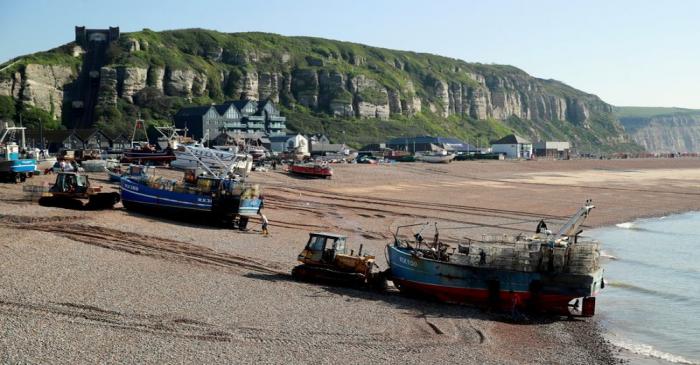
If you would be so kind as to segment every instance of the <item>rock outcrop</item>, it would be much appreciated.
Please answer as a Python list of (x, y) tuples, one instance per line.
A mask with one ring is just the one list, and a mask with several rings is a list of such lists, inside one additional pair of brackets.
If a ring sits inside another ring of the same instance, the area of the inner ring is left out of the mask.
[(147, 86), (148, 68), (128, 67), (122, 67), (118, 69), (118, 95), (133, 104), (133, 95)]
[(102, 108), (115, 107), (117, 103), (118, 91), (118, 73), (116, 69), (111, 67), (102, 67), (100, 70), (100, 83), (99, 85), (97, 105)]
[[(60, 118), (62, 111), (62, 106), (64, 95), (64, 87), (74, 81), (77, 76), (73, 69), (70, 66), (27, 64), (22, 77), (21, 95), (19, 95), (23, 103), (42, 109), (51, 113), (55, 118)], [(17, 89), (13, 88), (13, 95)]]

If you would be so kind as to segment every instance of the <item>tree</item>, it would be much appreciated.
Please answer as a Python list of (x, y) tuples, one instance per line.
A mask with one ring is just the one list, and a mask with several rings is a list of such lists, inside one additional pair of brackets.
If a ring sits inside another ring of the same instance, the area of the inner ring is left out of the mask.
[(44, 110), (30, 106), (24, 106), (22, 111), (20, 112), (23, 126), (29, 129), (38, 129), (43, 126), (43, 130), (54, 130), (60, 128), (60, 121), (53, 118), (53, 116), (48, 112)]
[(16, 113), (15, 102), (13, 98), (9, 96), (0, 96), (0, 120), (11, 120), (15, 117)]

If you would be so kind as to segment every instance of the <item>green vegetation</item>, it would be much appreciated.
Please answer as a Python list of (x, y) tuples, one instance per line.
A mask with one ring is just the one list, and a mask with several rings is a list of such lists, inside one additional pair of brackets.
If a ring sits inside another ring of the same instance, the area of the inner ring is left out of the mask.
[(620, 118), (649, 118), (661, 116), (678, 115), (700, 115), (700, 109), (692, 109), (673, 107), (644, 107), (622, 106), (620, 107), (614, 107), (614, 113)]
[(14, 99), (8, 96), (0, 96), (0, 120), (9, 120), (13, 119), (16, 113), (15, 103)]
[(62, 128), (59, 120), (54, 119), (50, 113), (41, 109), (30, 106), (24, 106), (20, 113), (23, 126), (29, 129), (38, 129), (42, 127), (45, 130), (53, 130)]
[(55, 65), (63, 65), (70, 66), (75, 70), (77, 70), (82, 61), (82, 57), (73, 57), (71, 50), (73, 44), (71, 43), (44, 52), (40, 52), (28, 55), (17, 57), (0, 65), (0, 77), (9, 77), (9, 75), (22, 69), (28, 64)]
[[(243, 85), (257, 74), (262, 87), (263, 75), (275, 74), (280, 102), (290, 130), (307, 133), (324, 132), (336, 140), (350, 143), (356, 146), (393, 137), (426, 134), (458, 137), (475, 144), (483, 144), (512, 132), (516, 132), (531, 139), (556, 139), (569, 140), (582, 148), (597, 149), (601, 145), (613, 149), (635, 150), (639, 147), (624, 142), (622, 127), (609, 111), (609, 106), (594, 96), (572, 88), (558, 81), (537, 79), (512, 66), (473, 63), (431, 54), (392, 50), (351, 43), (311, 37), (289, 37), (261, 32), (239, 33), (224, 33), (201, 29), (189, 29), (157, 32), (146, 29), (133, 33), (123, 33), (119, 41), (109, 46), (106, 54), (107, 64), (112, 67), (164, 68), (166, 72), (191, 69), (205, 76), (207, 94), (191, 97), (165, 95), (156, 88), (150, 72), (146, 88), (136, 93), (133, 105), (120, 98), (114, 107), (101, 107), (96, 110), (97, 125), (109, 132), (129, 132), (138, 114), (148, 121), (168, 121), (182, 105), (202, 105), (240, 98)], [(550, 120), (523, 120), (513, 117), (506, 120), (476, 120), (466, 116), (441, 117), (441, 111), (447, 107), (438, 92), (440, 82), (447, 82), (450, 89), (471, 93), (485, 83), (491, 91), (519, 92), (526, 97), (558, 97), (568, 101), (575, 100), (586, 105), (590, 114), (585, 122)], [(420, 97), (423, 110), (413, 117), (392, 114), (390, 120), (331, 117), (330, 104), (350, 104), (364, 101), (374, 104), (387, 104), (387, 95), (384, 90), (398, 93), (401, 102), (409, 102), (414, 95)], [(78, 68), (81, 57), (72, 57), (72, 43), (52, 50), (18, 58), (0, 66), (0, 77), (5, 77), (29, 63), (66, 64)], [(318, 100), (319, 107), (313, 110), (300, 105), (300, 100)], [(333, 83), (324, 83), (317, 98), (320, 77), (335, 77)], [(357, 78), (360, 74), (370, 80), (357, 92)], [(0, 114), (6, 108), (0, 99)], [(472, 74), (483, 76), (483, 80), (476, 80)], [(432, 106), (437, 107), (437, 113), (430, 112)]]
[(469, 119), (461, 119), (454, 117), (446, 119), (430, 115), (420, 114), (414, 117), (394, 117), (388, 120), (348, 118), (329, 118), (326, 114), (311, 113), (303, 109), (292, 110), (284, 109), (282, 113), (288, 117), (287, 125), (290, 130), (301, 133), (324, 133), (333, 141), (337, 143), (345, 143), (353, 147), (357, 148), (370, 143), (375, 143), (396, 137), (426, 135), (458, 137), (475, 145), (487, 145), (490, 140), (502, 137), (510, 133), (510, 129), (498, 121), (491, 119), (484, 121)]

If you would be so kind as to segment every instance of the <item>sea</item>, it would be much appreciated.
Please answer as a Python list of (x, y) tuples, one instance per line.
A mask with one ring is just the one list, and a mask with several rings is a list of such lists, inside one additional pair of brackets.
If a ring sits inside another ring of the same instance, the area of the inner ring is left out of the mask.
[(588, 231), (583, 234), (601, 241), (606, 285), (597, 298), (596, 313), (606, 331), (606, 337), (611, 343), (632, 353), (636, 362), (670, 364), (700, 364), (700, 211), (651, 219), (643, 219)]

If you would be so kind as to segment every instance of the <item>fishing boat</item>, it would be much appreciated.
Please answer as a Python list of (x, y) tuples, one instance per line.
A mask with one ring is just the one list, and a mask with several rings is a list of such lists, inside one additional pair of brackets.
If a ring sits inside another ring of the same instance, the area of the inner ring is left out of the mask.
[(418, 293), (448, 302), (479, 304), (504, 309), (527, 309), (570, 316), (593, 316), (595, 312), (595, 296), (604, 287), (603, 270), (600, 266), (599, 243), (594, 241), (579, 241), (580, 228), (593, 206), (589, 201), (565, 223), (555, 235), (548, 230), (545, 223), (541, 221), (534, 236), (511, 236), (501, 235), (485, 236), (480, 240), (469, 240), (450, 253), (449, 246), (440, 241), (437, 226), (433, 242), (424, 242), (420, 231), (411, 240), (399, 239), (399, 229), (407, 226), (397, 228), (393, 244), (387, 245), (387, 256), (392, 282), (403, 292)]
[(253, 156), (245, 154), (240, 154), (230, 151), (208, 148), (204, 147), (199, 144), (191, 145), (179, 145), (174, 151), (176, 159), (170, 163), (171, 167), (179, 169), (195, 169), (199, 167), (203, 164), (207, 165), (209, 169), (220, 169), (230, 173), (236, 170), (239, 174), (246, 175), (251, 171), (253, 163)]
[(122, 163), (132, 163), (158, 165), (164, 165), (168, 164), (175, 159), (172, 146), (168, 145), (165, 149), (158, 149), (150, 144), (147, 140), (139, 141), (136, 140), (137, 131), (142, 130), (144, 137), (147, 137), (144, 121), (138, 118), (135, 123), (131, 141), (131, 148), (123, 152), (121, 160)]
[(330, 179), (333, 175), (333, 171), (329, 164), (325, 163), (311, 162), (305, 163), (296, 163), (289, 165), (288, 170), (289, 173), (310, 177), (314, 177)]
[[(24, 127), (10, 127), (6, 125), (0, 139), (0, 179), (16, 182), (25, 181), (27, 177), (31, 177), (36, 170), (36, 160), (32, 157), (23, 155), (20, 151), (26, 149), (25, 140)], [(20, 146), (15, 142), (6, 142), (10, 136), (14, 136), (16, 132), (20, 132), (22, 145)]]
[(121, 162), (126, 163), (154, 164), (159, 165), (168, 164), (176, 158), (171, 148), (167, 148), (164, 150), (157, 150), (153, 147), (147, 144), (141, 144), (139, 145), (132, 145), (132, 148), (123, 152)]
[(267, 151), (264, 147), (250, 144), (246, 146), (245, 151), (246, 153), (251, 155), (253, 159), (254, 163), (255, 162), (265, 159), (268, 155)]
[(420, 161), (432, 163), (449, 163), (455, 158), (455, 154), (449, 153), (444, 150), (439, 151), (419, 153), (416, 153), (416, 159)]
[(259, 185), (245, 183), (245, 177), (239, 178), (228, 172), (214, 170), (203, 164), (201, 166), (208, 174), (197, 175), (196, 170), (186, 170), (183, 179), (179, 181), (145, 174), (137, 176), (122, 176), (120, 181), (122, 202), (125, 208), (131, 210), (140, 210), (145, 212), (198, 220), (204, 219), (211, 223), (230, 224), (235, 224), (241, 229), (245, 229), (249, 217), (256, 216), (262, 205), (262, 198)]

